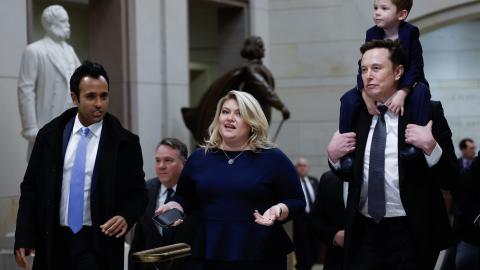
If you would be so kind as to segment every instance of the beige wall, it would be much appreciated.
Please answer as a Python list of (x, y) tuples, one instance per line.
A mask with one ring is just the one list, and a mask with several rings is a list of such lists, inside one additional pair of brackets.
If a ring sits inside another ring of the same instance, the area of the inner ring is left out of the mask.
[[(470, 137), (479, 144), (480, 140), (480, 48), (480, 20), (476, 19), (457, 23), (424, 34), (421, 39), (424, 49), (425, 71), (431, 87), (431, 92), (434, 99), (442, 101), (448, 121), (453, 132), (453, 141), (456, 147), (459, 141), (465, 137)], [(460, 154), (458, 147), (457, 148), (457, 154)]]
[[(270, 43), (269, 52), (271, 68), (277, 82), (277, 90), (291, 111), (293, 117), (284, 124), (278, 142), (292, 159), (303, 156), (311, 160), (312, 173), (317, 176), (327, 170), (326, 146), (332, 134), (338, 127), (339, 99), (344, 92), (355, 85), (356, 61), (360, 56), (358, 49), (363, 41), (366, 29), (373, 25), (371, 17), (372, 1), (358, 0), (339, 1), (333, 0), (301, 0), (297, 1), (277, 0), (269, 0)], [(471, 2), (476, 3), (480, 1), (452, 1), (416, 1), (409, 17), (410, 21), (433, 14), (441, 10), (447, 12), (459, 5)], [(276, 128), (281, 114), (276, 113), (271, 127), (272, 133)]]

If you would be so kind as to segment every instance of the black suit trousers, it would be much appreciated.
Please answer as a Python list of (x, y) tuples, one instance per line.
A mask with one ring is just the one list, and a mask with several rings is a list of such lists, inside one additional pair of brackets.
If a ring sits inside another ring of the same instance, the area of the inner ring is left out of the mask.
[(434, 268), (438, 253), (427, 258), (419, 257), (418, 249), (415, 245), (414, 237), (411, 231), (406, 217), (400, 217), (384, 218), (378, 224), (372, 219), (359, 214), (355, 219), (356, 231), (355, 236), (352, 240), (352, 254), (350, 263), (345, 269), (350, 270), (426, 270)]
[(61, 267), (60, 269), (79, 270), (99, 270), (100, 259), (97, 253), (95, 252), (94, 243), (95, 242), (93, 229), (89, 226), (85, 226), (76, 234), (73, 233), (69, 227), (60, 227), (58, 230), (59, 248), (60, 254), (57, 254)]

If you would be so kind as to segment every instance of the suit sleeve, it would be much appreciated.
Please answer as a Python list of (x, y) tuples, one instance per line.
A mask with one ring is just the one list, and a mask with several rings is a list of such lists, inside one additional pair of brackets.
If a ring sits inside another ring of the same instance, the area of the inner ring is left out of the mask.
[(40, 132), (34, 144), (33, 148), (23, 180), (20, 186), (20, 192), (19, 207), (17, 217), (15, 236), (15, 249), (20, 248), (31, 248), (35, 249), (37, 244), (37, 233), (39, 229), (39, 216), (37, 213), (36, 209), (40, 208), (38, 199), (39, 195), (37, 186), (38, 182), (37, 178), (40, 177), (41, 160), (42, 162), (41, 154), (43, 142), (43, 137)]
[(409, 39), (410, 43), (409, 47), (408, 58), (409, 62), (402, 77), (400, 84), (400, 88), (409, 87), (407, 88), (413, 89), (413, 85), (417, 82), (422, 79), (424, 66), (423, 57), (423, 53), (421, 44), (419, 39), (420, 33), (417, 27), (413, 26), (409, 32)]
[(277, 164), (275, 164), (276, 171), (275, 180), (273, 185), (274, 191), (276, 195), (279, 200), (278, 203), (284, 203), (288, 207), (289, 211), (289, 215), (285, 221), (289, 220), (296, 215), (303, 212), (305, 208), (306, 203), (303, 191), (295, 168), (292, 163), (285, 154), (278, 150), (278, 158), (274, 159)]
[(175, 201), (181, 205), (184, 210), (185, 214), (190, 215), (196, 208), (199, 204), (199, 200), (198, 196), (196, 192), (196, 187), (191, 175), (192, 173), (192, 165), (199, 156), (204, 154), (203, 149), (195, 152), (188, 158), (179, 178), (175, 195), (172, 199), (172, 201)]
[(124, 158), (128, 158), (128, 162), (124, 162), (127, 168), (122, 168), (121, 172), (125, 174), (125, 175), (118, 176), (127, 179), (124, 183), (128, 186), (122, 188), (128, 191), (128, 196), (122, 199), (118, 214), (126, 219), (129, 228), (131, 228), (143, 213), (148, 202), (148, 198), (145, 183), (145, 175), (143, 171), (143, 160), (141, 148), (139, 142), (138, 136), (135, 135), (133, 139), (129, 141), (124, 152), (119, 154)]
[(445, 118), (442, 105), (439, 101), (438, 103), (432, 103), (432, 117), (433, 123), (432, 132), (435, 139), (442, 149), (442, 155), (438, 163), (430, 168), (430, 172), (433, 176), (434, 179), (437, 179), (439, 185), (442, 189), (449, 190), (453, 189), (457, 183), (457, 179), (459, 178), (459, 166), (454, 151), (454, 147), (451, 138), (452, 134), (447, 121)]
[(332, 198), (326, 195), (333, 190), (328, 188), (328, 185), (333, 183), (328, 183), (327, 174), (323, 174), (321, 178), (318, 186), (317, 193), (317, 198), (314, 204), (313, 211), (312, 209), (313, 224), (318, 234), (320, 239), (330, 246), (333, 242), (334, 237), (337, 232), (342, 229), (330, 223), (328, 216), (329, 208), (331, 206), (332, 202), (327, 201), (327, 198)]

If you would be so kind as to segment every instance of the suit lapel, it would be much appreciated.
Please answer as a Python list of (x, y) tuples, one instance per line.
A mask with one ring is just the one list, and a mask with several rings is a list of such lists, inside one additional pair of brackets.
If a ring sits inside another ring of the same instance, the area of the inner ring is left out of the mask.
[(356, 146), (357, 148), (355, 152), (355, 174), (362, 178), (363, 174), (364, 154), (365, 150), (371, 123), (372, 121), (372, 117), (366, 109), (361, 109), (359, 113), (359, 118), (358, 125), (356, 129)]
[(155, 214), (156, 206), (161, 187), (160, 183), (157, 178), (153, 185), (153, 188), (148, 191), (150, 200), (146, 210), (146, 213), (150, 213), (152, 217)]
[(410, 115), (410, 109), (409, 111), (408, 106), (404, 106), (404, 114), (403, 116), (399, 116), (398, 125), (398, 150), (397, 148), (398, 154), (398, 166), (399, 180), (399, 184), (400, 192), (401, 192), (405, 177), (404, 176), (405, 160), (401, 159), (399, 154), (402, 149), (406, 146), (405, 139), (405, 130), (410, 118), (409, 113)]
[(97, 217), (96, 206), (94, 200), (98, 201), (99, 195), (102, 197), (101, 201), (106, 205), (108, 205), (107, 209), (114, 209), (115, 200), (119, 199), (113, 197), (115, 192), (109, 192), (115, 189), (115, 181), (119, 176), (114, 174), (117, 171), (114, 164), (117, 164), (117, 153), (120, 142), (120, 137), (115, 132), (115, 128), (112, 123), (111, 116), (107, 113), (104, 119), (101, 133), (92, 177), (91, 190), (91, 200), (92, 222), (98, 221), (93, 218)]

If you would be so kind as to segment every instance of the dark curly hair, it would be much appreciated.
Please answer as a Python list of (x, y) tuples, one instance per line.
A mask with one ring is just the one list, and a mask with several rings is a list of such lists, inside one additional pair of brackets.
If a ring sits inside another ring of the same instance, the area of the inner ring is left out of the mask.
[(70, 80), (70, 91), (76, 95), (79, 100), (80, 96), (80, 90), (79, 88), (81, 79), (84, 77), (91, 77), (97, 79), (101, 76), (106, 80), (108, 87), (109, 85), (109, 79), (107, 74), (104, 68), (101, 64), (96, 63), (86, 60), (75, 70)]

